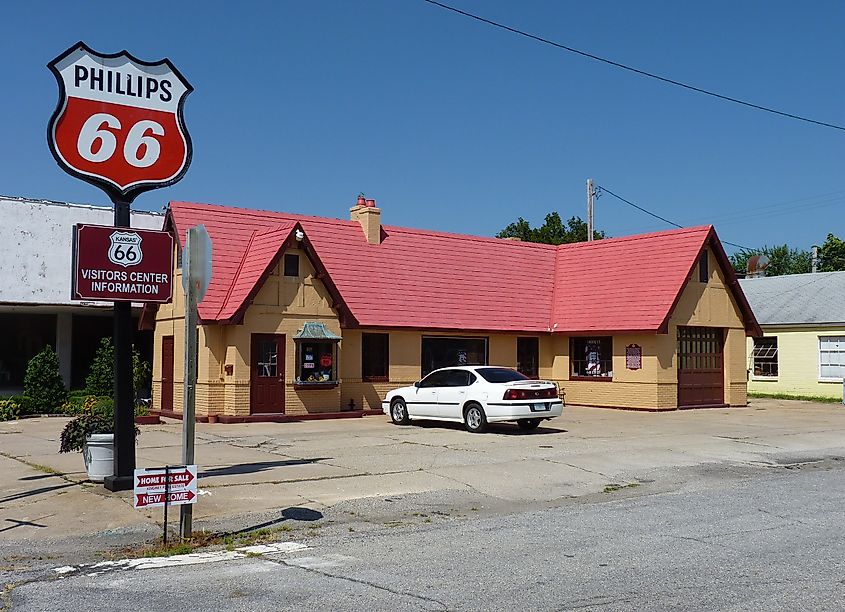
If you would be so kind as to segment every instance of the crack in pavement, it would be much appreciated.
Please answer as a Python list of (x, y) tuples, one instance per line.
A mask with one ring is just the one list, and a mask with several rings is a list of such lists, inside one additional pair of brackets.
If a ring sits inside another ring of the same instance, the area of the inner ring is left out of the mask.
[(361, 579), (335, 574), (312, 567), (304, 567), (287, 561), (283, 559), (278, 559), (267, 557), (264, 560), (290, 568), (297, 569), (316, 574), (325, 577), (344, 581), (369, 587), (395, 595), (407, 597), (428, 604), (435, 604), (441, 610), (449, 610), (449, 607), (443, 602), (434, 598), (416, 594), (387, 587), (368, 580)]

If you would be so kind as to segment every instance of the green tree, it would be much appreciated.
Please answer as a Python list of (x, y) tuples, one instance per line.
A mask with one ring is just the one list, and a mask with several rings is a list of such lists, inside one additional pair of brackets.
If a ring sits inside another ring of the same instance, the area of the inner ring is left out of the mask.
[(840, 271), (845, 271), (845, 240), (840, 239), (830, 232), (825, 241), (819, 248), (819, 271), (825, 272)]
[(60, 373), (58, 357), (51, 346), (47, 345), (43, 350), (32, 358), (28, 363), (24, 379), (24, 394), (29, 397), (38, 411), (51, 412), (62, 406), (67, 399), (67, 391)]
[[(539, 227), (533, 229), (528, 222), (521, 217), (515, 222), (510, 224), (496, 235), (497, 238), (517, 238), (525, 242), (532, 242), (556, 245), (587, 241), (587, 224), (577, 216), (573, 216), (564, 224), (558, 212), (551, 212), (545, 216), (544, 224)], [(594, 239), (598, 240), (606, 237), (605, 232), (594, 231)]]
[(86, 380), (86, 393), (90, 395), (99, 396), (110, 396), (113, 394), (114, 376), (114, 348), (110, 338), (106, 337), (101, 339), (99, 347), (97, 349)]
[[(97, 350), (86, 380), (86, 394), (100, 396), (112, 396), (114, 381), (114, 349), (111, 339), (107, 337), (102, 339)], [(139, 353), (134, 349), (132, 354), (133, 372), (133, 389), (136, 395), (142, 389), (148, 387), (151, 374), (151, 369), (148, 362), (141, 360)]]
[(766, 270), (766, 276), (776, 276), (780, 275), (806, 273), (811, 271), (811, 263), (812, 257), (810, 252), (800, 249), (793, 249), (786, 244), (773, 247), (764, 246), (758, 249), (749, 250), (745, 249), (739, 251), (730, 256), (730, 260), (735, 270), (741, 277), (747, 273), (747, 263), (749, 258), (754, 255), (766, 255), (771, 263)]

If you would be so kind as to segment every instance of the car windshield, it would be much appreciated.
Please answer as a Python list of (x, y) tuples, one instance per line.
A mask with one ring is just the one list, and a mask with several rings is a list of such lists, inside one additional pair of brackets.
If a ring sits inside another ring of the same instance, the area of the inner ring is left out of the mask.
[(518, 371), (507, 368), (484, 367), (486, 368), (477, 368), (476, 372), (482, 376), (487, 382), (494, 383), (502, 383), (523, 380), (529, 380), (529, 378)]

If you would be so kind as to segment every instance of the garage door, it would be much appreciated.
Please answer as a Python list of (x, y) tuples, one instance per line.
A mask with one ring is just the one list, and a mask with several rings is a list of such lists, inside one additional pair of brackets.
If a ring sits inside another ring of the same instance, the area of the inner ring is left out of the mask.
[(723, 329), (719, 328), (695, 327), (678, 327), (678, 407), (686, 407), (724, 405)]

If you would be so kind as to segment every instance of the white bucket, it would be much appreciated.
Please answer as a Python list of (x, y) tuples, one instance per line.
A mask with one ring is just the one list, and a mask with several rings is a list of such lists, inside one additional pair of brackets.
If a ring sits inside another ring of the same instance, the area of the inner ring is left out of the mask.
[(88, 473), (89, 480), (96, 482), (103, 482), (106, 477), (114, 474), (114, 434), (91, 434), (86, 437), (86, 442), (83, 449), (83, 453), (86, 469)]

